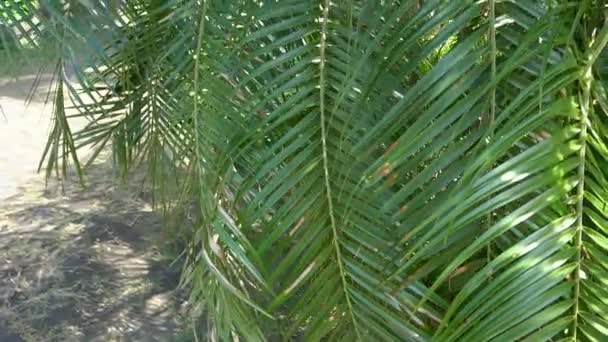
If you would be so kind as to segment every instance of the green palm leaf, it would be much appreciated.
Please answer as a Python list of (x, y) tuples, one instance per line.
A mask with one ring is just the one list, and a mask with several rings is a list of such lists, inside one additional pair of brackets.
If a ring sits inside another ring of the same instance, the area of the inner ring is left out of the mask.
[[(608, 256), (608, 139), (608, 103), (605, 62), (608, 33), (603, 2), (426, 0), (384, 1), (232, 1), (144, 0), (124, 2), (49, 2), (43, 15), (36, 14), (37, 6), (5, 1), (0, 5), (13, 10), (0, 18), (20, 45), (38, 46), (42, 35), (60, 42), (54, 125), (45, 154), (48, 170), (66, 167), (69, 160), (79, 166), (76, 148), (93, 147), (92, 161), (109, 145), (123, 176), (144, 164), (158, 203), (187, 242), (182, 283), (191, 290), (191, 301), (212, 320), (211, 338), (256, 340), (518, 341), (565, 340), (603, 341), (608, 333)], [(76, 133), (69, 129), (70, 118), (87, 118), (90, 124)], [(62, 70), (74, 68), (73, 83)]]

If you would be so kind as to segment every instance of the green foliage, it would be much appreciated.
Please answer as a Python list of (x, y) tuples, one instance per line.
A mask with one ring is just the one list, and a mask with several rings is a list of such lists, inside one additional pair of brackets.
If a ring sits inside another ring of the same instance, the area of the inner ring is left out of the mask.
[[(74, 69), (74, 83), (58, 72), (57, 113), (47, 153), (48, 165), (60, 169), (72, 161), (79, 167), (74, 151), (85, 146), (93, 148), (91, 161), (109, 144), (122, 175), (143, 164), (158, 207), (164, 211), (174, 235), (185, 241), (183, 283), (190, 291), (194, 311), (209, 317), (208, 336), (222, 340), (336, 340), (479, 341), (604, 340), (608, 332), (608, 205), (608, 98), (605, 85), (608, 32), (603, 2), (426, 0), (422, 1), (236, 1), (140, 0), (60, 3), (37, 26), (50, 31), (62, 48), (59, 70)], [(78, 132), (69, 131), (69, 117), (89, 117), (90, 124)], [(21, 26), (8, 21), (17, 33)]]

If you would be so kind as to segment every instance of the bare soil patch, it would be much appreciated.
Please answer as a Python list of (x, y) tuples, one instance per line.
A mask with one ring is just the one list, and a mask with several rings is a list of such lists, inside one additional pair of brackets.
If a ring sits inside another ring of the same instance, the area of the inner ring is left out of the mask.
[[(108, 162), (94, 164), (87, 172), (87, 188), (83, 189), (75, 179), (64, 183), (52, 181), (46, 186), (42, 175), (36, 175), (36, 168), (47, 138), (51, 106), (43, 104), (52, 77), (44, 75), (39, 80), (34, 76), (21, 76), (17, 79), (0, 78), (0, 159), (0, 341), (174, 341), (183, 321), (180, 296), (176, 290), (178, 274), (161, 255), (161, 220), (142, 199), (140, 181), (125, 185), (119, 185)], [(39, 81), (40, 86), (28, 107), (24, 104), (33, 83)], [(75, 122), (74, 129), (84, 123)]]
[(98, 164), (90, 171), (88, 188), (84, 189), (74, 181), (62, 185), (54, 181), (46, 187), (42, 179), (34, 179), (19, 187), (18, 194), (8, 198), (0, 208), (0, 341), (172, 341), (179, 331), (182, 312), (179, 295), (176, 289), (178, 282), (178, 271), (170, 267), (169, 260), (163, 260), (158, 247), (161, 242), (161, 220), (140, 197), (140, 185), (116, 185), (108, 164)]

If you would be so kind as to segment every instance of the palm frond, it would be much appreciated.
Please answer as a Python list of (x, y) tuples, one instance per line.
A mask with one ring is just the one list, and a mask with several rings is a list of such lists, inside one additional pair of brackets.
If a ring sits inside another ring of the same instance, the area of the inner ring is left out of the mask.
[[(18, 44), (36, 46), (43, 35), (60, 42), (58, 84), (55, 94), (55, 122), (45, 154), (48, 170), (75, 162), (77, 148), (92, 148), (91, 161), (110, 145), (122, 176), (144, 164), (159, 204), (173, 218), (187, 244), (182, 283), (191, 290), (191, 301), (213, 321), (212, 337), (227, 340), (240, 337), (254, 341), (269, 339), (427, 341), (603, 340), (608, 331), (607, 271), (608, 107), (605, 60), (608, 31), (602, 2), (429, 0), (381, 1), (232, 1), (143, 1), (49, 2), (43, 14), (23, 15), (23, 2), (0, 3), (14, 10), (0, 18)], [(76, 133), (69, 129), (69, 119), (86, 118), (90, 123)]]

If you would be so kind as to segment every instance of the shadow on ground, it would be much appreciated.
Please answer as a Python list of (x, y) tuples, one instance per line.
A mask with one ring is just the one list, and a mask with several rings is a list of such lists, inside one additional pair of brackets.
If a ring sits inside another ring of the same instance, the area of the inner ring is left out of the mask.
[(45, 188), (44, 181), (36, 179), (21, 187), (18, 195), (0, 202), (0, 342), (22, 341), (172, 341), (179, 330), (182, 312), (176, 290), (178, 275), (161, 256), (157, 247), (161, 241), (160, 220), (140, 198), (137, 186), (116, 185), (108, 165), (94, 165), (89, 175), (88, 189), (84, 189), (76, 183), (59, 184), (51, 183)]
[(8, 78), (6, 77), (0, 78), (0, 96), (21, 101), (24, 106), (27, 99), (35, 102), (45, 102), (47, 99), (47, 94), (52, 87), (55, 80), (52, 74), (48, 73), (39, 74), (35, 73), (34, 74), (24, 75), (20, 75), (13, 78)]

